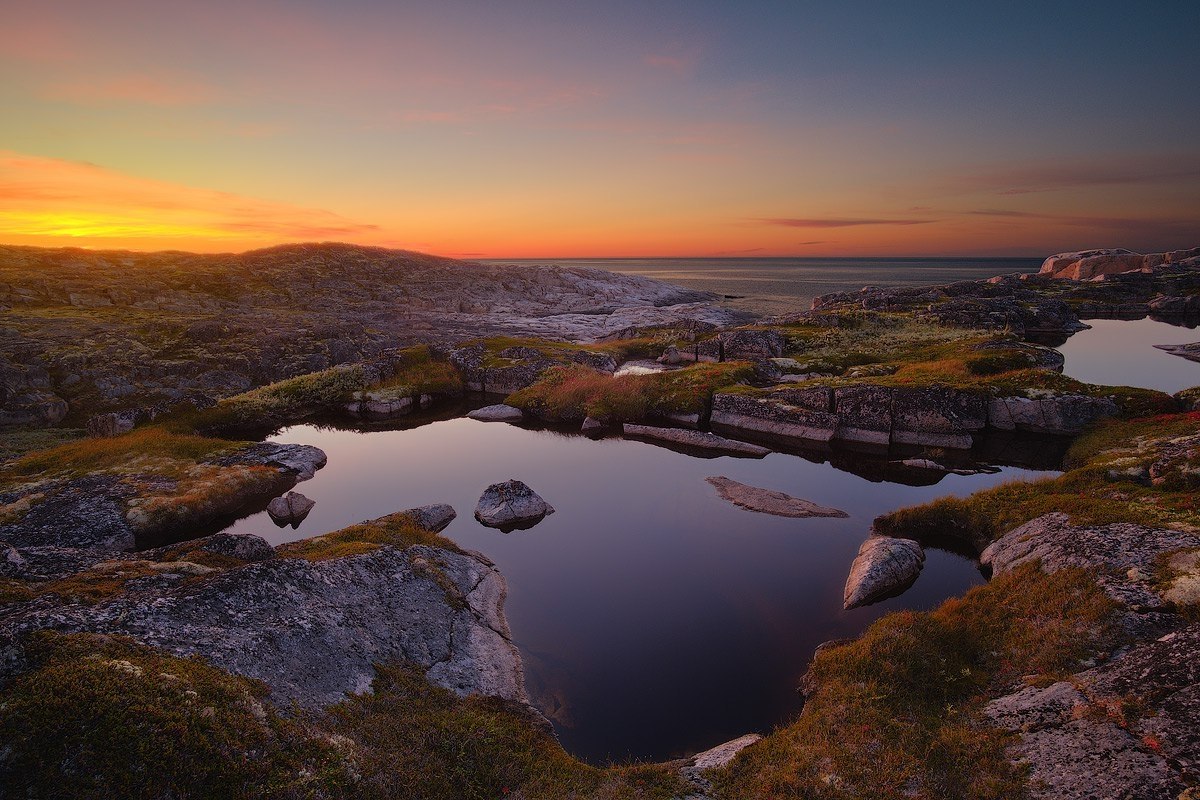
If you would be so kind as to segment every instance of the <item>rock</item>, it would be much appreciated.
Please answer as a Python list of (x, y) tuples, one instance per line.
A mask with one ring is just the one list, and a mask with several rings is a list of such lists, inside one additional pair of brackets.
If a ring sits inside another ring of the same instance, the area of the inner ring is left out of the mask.
[(1060, 435), (1075, 435), (1097, 420), (1118, 415), (1121, 409), (1110, 399), (1068, 394), (1033, 398), (1008, 397), (989, 400), (987, 407), (987, 425), (998, 430), (1013, 430)]
[(89, 437), (97, 438), (118, 436), (133, 429), (136, 425), (153, 420), (156, 415), (155, 409), (127, 409), (122, 411), (96, 415), (89, 418), (86, 423), (86, 430)]
[[(1195, 784), (1195, 766), (1200, 750), (1200, 642), (1200, 625), (1194, 624), (1153, 641), (1139, 643), (1114, 660), (1046, 687), (1029, 686), (988, 703), (984, 713), (997, 727), (1017, 734), (1017, 743), (1009, 749), (1010, 757), (1030, 769), (1029, 791), (1033, 800), (1084, 800), (1100, 797), (1160, 798), (1166, 800), (1187, 797), (1186, 787)], [(1126, 707), (1138, 708), (1138, 714), (1127, 714)]]
[(1097, 276), (1122, 273), (1142, 269), (1147, 263), (1147, 257), (1128, 250), (1118, 249), (1101, 249), (1059, 254), (1051, 256), (1044, 261), (1039, 273), (1057, 279), (1066, 279), (1078, 281), (1087, 281)]
[(496, 404), (473, 410), (466, 415), (468, 418), (483, 421), (519, 421), (523, 419), (524, 415), (520, 409), (503, 404)]
[(594, 433), (603, 430), (605, 427), (604, 423), (588, 415), (583, 421), (581, 425), (581, 431), (584, 433)]
[(768, 448), (722, 437), (711, 433), (675, 428), (665, 428), (625, 423), (623, 427), (624, 436), (641, 438), (664, 442), (717, 455), (727, 455), (760, 458), (771, 452)]
[(1156, 580), (1162, 569), (1160, 560), (1164, 553), (1200, 548), (1200, 534), (1164, 529), (1156, 529), (1130, 523), (1116, 523), (1092, 526), (1073, 526), (1066, 514), (1057, 512), (1041, 516), (1007, 533), (985, 548), (980, 556), (980, 562), (998, 575), (1026, 562), (1037, 561), (1042, 571), (1050, 573), (1065, 568), (1098, 569), (1097, 583), (1106, 594), (1134, 614), (1127, 619), (1131, 624), (1154, 623), (1153, 613), (1167, 610), (1171, 603), (1161, 595), (1165, 587)]
[(327, 464), (327, 455), (318, 448), (310, 445), (262, 443), (239, 455), (239, 463), (258, 463), (275, 466), (294, 475), (299, 482), (312, 478), (318, 470)]
[(482, 556), (419, 545), (406, 548), (385, 545), (360, 554), (312, 562), (296, 557), (279, 557), (201, 577), (197, 582), (159, 584), (146, 591), (129, 591), (100, 603), (55, 605), (43, 599), (12, 609), (0, 621), (0, 679), (10, 677), (20, 664), (21, 643), (25, 634), (50, 627), (65, 632), (119, 633), (180, 656), (201, 656), (222, 669), (264, 681), (271, 687), (270, 699), (285, 707), (293, 702), (312, 712), (344, 699), (345, 693), (369, 691), (376, 663), (409, 662), (422, 668), (430, 682), (464, 695), (475, 693), (525, 701), (521, 662), (502, 612), (506, 589), (502, 575)]
[(275, 556), (274, 548), (263, 538), (252, 534), (236, 534), (223, 532), (188, 543), (190, 549), (198, 549), (220, 555), (224, 555), (247, 562), (265, 561)]
[(892, 391), (892, 428), (890, 438), (891, 443), (908, 444), (956, 449), (969, 449), (973, 443), (973, 434), (983, 429), (987, 422), (987, 407), (983, 398), (969, 393), (935, 388), (925, 389), (913, 389), (897, 388)]
[(873, 536), (862, 544), (852, 565), (844, 589), (844, 606), (847, 610), (870, 604), (902, 592), (914, 583), (921, 571), (925, 556), (920, 544), (913, 540)]
[(285, 495), (274, 499), (267, 505), (267, 513), (278, 527), (283, 527), (290, 525), (296, 529), (302, 523), (316, 503), (304, 495), (297, 492), (289, 492)]
[(1195, 343), (1176, 345), (1154, 345), (1154, 347), (1169, 353), (1194, 362), (1200, 362), (1200, 341)]
[(691, 757), (680, 770), (680, 774), (699, 791), (706, 794), (712, 791), (711, 782), (702, 774), (707, 770), (721, 768), (731, 763), (738, 754), (764, 737), (758, 734), (751, 733), (718, 745)]
[(662, 364), (674, 366), (680, 364), (682, 360), (678, 348), (673, 345), (666, 348), (658, 360)]
[(794, 497), (777, 491), (746, 485), (723, 476), (713, 476), (705, 479), (709, 484), (715, 487), (722, 498), (742, 508), (778, 516), (799, 518), (812, 517), (848, 517), (846, 513), (840, 510), (820, 506), (810, 501)]
[(721, 360), (765, 360), (783, 356), (786, 342), (782, 334), (773, 329), (742, 329), (722, 332), (716, 337), (719, 343)]
[(511, 480), (491, 485), (482, 494), (475, 510), (475, 518), (485, 526), (497, 528), (506, 531), (531, 527), (548, 515), (554, 513), (554, 508), (547, 503), (527, 485), (520, 481)]
[(726, 430), (799, 442), (826, 442), (833, 438), (838, 422), (838, 416), (832, 413), (832, 390), (820, 387), (812, 389), (785, 389), (775, 391), (766, 396), (718, 393), (714, 395), (710, 423), (716, 430)]
[(431, 504), (399, 512), (373, 520), (368, 524), (383, 524), (395, 518), (404, 518), (420, 527), (433, 532), (439, 532), (447, 527), (456, 517), (456, 511), (448, 504)]
[(1200, 313), (1200, 295), (1180, 296), (1172, 296), (1160, 295), (1150, 300), (1147, 305), (1150, 311), (1156, 316), (1170, 316), (1181, 315), (1186, 316)]

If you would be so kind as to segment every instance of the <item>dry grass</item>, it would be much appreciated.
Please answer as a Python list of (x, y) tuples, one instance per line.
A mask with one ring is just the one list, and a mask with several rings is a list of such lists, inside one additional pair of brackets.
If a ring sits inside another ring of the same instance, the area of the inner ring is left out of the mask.
[(263, 701), (267, 690), (262, 683), (229, 675), (197, 659), (175, 658), (120, 637), (42, 633), (26, 641), (31, 668), (7, 686), (0, 708), (0, 741), (5, 741), (5, 757), (0, 760), (0, 784), (13, 796), (36, 798), (67, 797), (247, 797), (278, 798), (350, 796), (351, 781), (345, 755), (329, 743), (311, 735), (297, 721), (284, 719)]
[(826, 798), (1006, 800), (1023, 796), (1023, 775), (1003, 755), (1008, 738), (983, 724), (979, 712), (988, 697), (1030, 674), (1044, 682), (1073, 671), (1108, 638), (1112, 606), (1083, 571), (1062, 571), (1046, 576), (1029, 564), (928, 613), (898, 612), (879, 620), (857, 641), (819, 653), (808, 677), (816, 689), (799, 720), (778, 730), (714, 776), (720, 798)]
[(371, 692), (354, 696), (330, 711), (329, 723), (333, 730), (356, 743), (356, 766), (363, 777), (358, 787), (364, 798), (411, 798), (417, 800), (490, 800), (494, 798), (520, 798), (524, 800), (567, 800), (575, 797), (596, 800), (665, 800), (686, 794), (686, 784), (666, 766), (644, 766), (604, 769), (588, 766), (570, 757), (525, 707), (499, 699), (476, 696), (461, 698), (446, 690), (430, 686), (418, 672), (396, 666), (380, 668)]
[(0, 485), (32, 480), (73, 477), (89, 474), (118, 474), (142, 468), (162, 474), (173, 474), (203, 459), (211, 458), (236, 447), (234, 443), (187, 433), (173, 432), (162, 426), (146, 426), (114, 438), (83, 439), (21, 457), (0, 468)]
[(578, 365), (551, 368), (536, 383), (509, 396), (506, 402), (544, 418), (560, 420), (581, 420), (587, 415), (606, 422), (635, 421), (656, 413), (704, 413), (715, 391), (750, 378), (754, 369), (744, 362), (726, 362), (717, 364), (700, 364), (682, 369), (643, 375), (610, 376)]
[(1192, 483), (1169, 480), (1159, 485), (1145, 485), (1129, 480), (1113, 480), (1107, 475), (1111, 467), (1148, 466), (1164, 443), (1179, 436), (1200, 433), (1200, 411), (1131, 420), (1114, 420), (1101, 424), (1075, 442), (1067, 456), (1069, 471), (1056, 478), (1027, 482), (1010, 482), (963, 498), (945, 497), (924, 505), (890, 512), (874, 520), (879, 533), (928, 540), (955, 534), (978, 550), (1008, 531), (1048, 512), (1066, 512), (1076, 524), (1101, 524), (1124, 522), (1163, 526), (1182, 526), (1200, 529), (1200, 495)]
[(283, 544), (276, 549), (280, 557), (302, 558), (311, 561), (321, 561), (369, 552), (382, 546), (408, 547), (414, 545), (423, 545), (458, 552), (462, 552), (454, 543), (438, 534), (420, 527), (403, 517), (392, 517), (376, 522), (367, 522), (324, 535)]

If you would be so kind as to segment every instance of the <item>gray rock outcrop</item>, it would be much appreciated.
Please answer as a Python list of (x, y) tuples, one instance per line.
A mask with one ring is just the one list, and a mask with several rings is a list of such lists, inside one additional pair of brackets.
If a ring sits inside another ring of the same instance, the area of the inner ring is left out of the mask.
[(713, 455), (728, 455), (744, 457), (761, 458), (771, 452), (768, 448), (722, 437), (712, 433), (675, 428), (667, 428), (625, 423), (623, 427), (624, 436), (659, 442)]
[(848, 516), (844, 511), (819, 505), (810, 501), (794, 497), (783, 492), (747, 485), (723, 476), (706, 477), (707, 482), (715, 488), (720, 496), (731, 503), (747, 510), (779, 516), (796, 518), (819, 517), (829, 517), (844, 518)]
[(925, 558), (924, 552), (919, 543), (913, 540), (874, 536), (863, 542), (851, 567), (844, 589), (844, 608), (848, 610), (873, 603), (902, 592), (914, 583), (921, 571)]
[(1095, 420), (1119, 414), (1119, 407), (1111, 399), (1069, 394), (1050, 394), (1033, 398), (1011, 397), (987, 398), (979, 393), (947, 388), (915, 388), (859, 385), (840, 387), (777, 388), (760, 394), (720, 393), (714, 395), (710, 421), (714, 429), (787, 442), (827, 442), (833, 439), (883, 446), (901, 444), (963, 449), (972, 447), (975, 435), (987, 428), (1074, 436)]
[(518, 480), (511, 479), (507, 481), (490, 485), (481, 495), (474, 513), (476, 519), (485, 526), (497, 528), (506, 531), (531, 527), (548, 515), (554, 513), (555, 509), (544, 500), (526, 484)]
[[(430, 681), (461, 694), (478, 693), (525, 701), (521, 664), (502, 611), (507, 586), (494, 565), (481, 555), (421, 545), (407, 547), (382, 545), (360, 554), (314, 561), (276, 552), (257, 536), (221, 534), (210, 538), (134, 554), (64, 548), (11, 548), (6, 577), (35, 581), (53, 580), (86, 569), (146, 576), (126, 581), (124, 591), (92, 604), (66, 602), (52, 593), (0, 608), (0, 682), (22, 668), (23, 635), (42, 629), (121, 634), (181, 656), (200, 655), (223, 669), (267, 682), (274, 702), (315, 710), (341, 700), (347, 692), (368, 691), (376, 663), (407, 662), (422, 667)], [(201, 551), (220, 554), (251, 563), (222, 570), (171, 559)], [(398, 513), (410, 521), (443, 526), (454, 513), (440, 504)]]
[(1191, 361), (1200, 362), (1200, 341), (1195, 343), (1172, 345), (1154, 345), (1155, 348)]
[[(1193, 625), (1137, 645), (1112, 661), (1046, 687), (1030, 686), (990, 702), (984, 712), (994, 725), (1017, 734), (1019, 742), (1010, 749), (1010, 756), (1030, 769), (1030, 796), (1036, 800), (1088, 800), (1099, 797), (1120, 797), (1174, 800), (1190, 796), (1186, 788), (1196, 785), (1200, 775), (1197, 758), (1200, 748), (1200, 625)], [(1136, 703), (1153, 712), (1127, 715), (1123, 706)]]

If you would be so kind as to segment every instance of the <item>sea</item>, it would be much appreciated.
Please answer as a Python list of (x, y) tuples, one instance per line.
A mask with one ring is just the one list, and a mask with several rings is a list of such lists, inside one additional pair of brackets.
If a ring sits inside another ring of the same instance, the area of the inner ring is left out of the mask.
[(724, 296), (724, 303), (733, 308), (764, 315), (782, 314), (809, 309), (814, 297), (835, 292), (854, 291), (866, 286), (880, 287), (943, 284), (963, 280), (983, 279), (1003, 274), (1037, 272), (1042, 262), (1041, 258), (912, 257), (908, 258), (741, 258), (596, 258), (574, 259), (498, 259), (485, 262), (501, 264), (579, 266), (642, 275), (689, 288), (712, 292)]

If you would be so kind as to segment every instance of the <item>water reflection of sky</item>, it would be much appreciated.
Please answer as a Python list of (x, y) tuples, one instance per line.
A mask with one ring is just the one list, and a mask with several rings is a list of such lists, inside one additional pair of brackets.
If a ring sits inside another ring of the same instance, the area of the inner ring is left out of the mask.
[(1200, 341), (1200, 330), (1173, 325), (1147, 318), (1137, 320), (1094, 319), (1085, 321), (1092, 329), (1076, 333), (1058, 348), (1065, 358), (1064, 374), (1088, 383), (1145, 387), (1172, 393), (1200, 384), (1200, 363), (1190, 361), (1154, 348), (1159, 344), (1182, 344)]
[[(239, 521), (232, 530), (261, 534), (274, 543), (316, 535), (401, 509), (436, 502), (452, 503), (459, 515), (445, 535), (492, 558), (509, 581), (507, 616), (526, 661), (527, 682), (536, 701), (555, 719), (565, 747), (590, 760), (669, 757), (700, 749), (749, 731), (764, 731), (800, 709), (795, 687), (815, 646), (828, 639), (856, 634), (880, 613), (897, 608), (929, 608), (981, 581), (972, 561), (931, 549), (923, 576), (904, 597), (845, 613), (840, 601), (847, 569), (876, 514), (951, 493), (963, 495), (1004, 480), (1040, 474), (1010, 468), (1000, 475), (948, 476), (935, 486), (915, 487), (872, 481), (794, 456), (773, 453), (762, 460), (693, 458), (641, 442), (588, 438), (456, 418), (402, 431), (352, 432), (301, 426), (284, 431), (276, 440), (317, 445), (329, 454), (329, 466), (298, 488), (317, 505), (298, 530), (276, 528), (264, 513)], [(525, 480), (558, 510), (533, 529), (505, 534), (481, 526), (471, 517), (476, 500), (488, 484), (509, 478)], [(721, 500), (703, 478), (722, 474), (746, 483), (775, 489), (848, 511), (849, 519), (788, 519), (747, 512)]]

